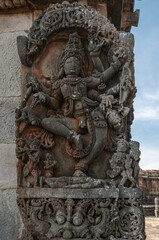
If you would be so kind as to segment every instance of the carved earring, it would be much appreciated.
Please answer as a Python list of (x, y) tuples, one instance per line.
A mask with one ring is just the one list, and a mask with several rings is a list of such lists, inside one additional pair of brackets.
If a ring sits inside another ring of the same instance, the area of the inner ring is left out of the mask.
[(64, 69), (64, 67), (62, 67), (59, 72), (58, 77), (59, 78), (63, 78), (64, 74), (65, 74)]
[(83, 79), (84, 75), (85, 77), (83, 69), (81, 67), (80, 71), (80, 75)]

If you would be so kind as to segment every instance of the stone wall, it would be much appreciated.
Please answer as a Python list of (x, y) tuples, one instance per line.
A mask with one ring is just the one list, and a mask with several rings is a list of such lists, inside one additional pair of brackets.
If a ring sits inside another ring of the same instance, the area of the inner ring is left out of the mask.
[(25, 13), (0, 15), (0, 60), (0, 128), (0, 220), (1, 224), (0, 231), (0, 240), (16, 240), (20, 234), (22, 229), (22, 223), (16, 201), (16, 167), (15, 144), (15, 109), (19, 104), (20, 100), (21, 88), (21, 71), (20, 66), (21, 66), (19, 58), (17, 51), (16, 40), (17, 35), (26, 35), (28, 30), (32, 24), (32, 22), (39, 13), (39, 11), (32, 12)]
[[(159, 207), (157, 206), (155, 206), (155, 199), (159, 198), (159, 170), (140, 170), (139, 181), (140, 187), (142, 188), (143, 192), (143, 199), (145, 215), (148, 216), (154, 216), (155, 214), (155, 209)], [(156, 202), (158, 206), (158, 201), (156, 201)]]

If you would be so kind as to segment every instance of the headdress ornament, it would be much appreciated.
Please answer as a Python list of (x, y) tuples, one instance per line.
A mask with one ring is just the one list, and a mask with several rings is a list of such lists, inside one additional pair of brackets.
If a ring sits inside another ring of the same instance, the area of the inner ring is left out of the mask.
[(73, 56), (74, 56), (80, 60), (81, 63), (82, 61), (82, 46), (81, 39), (77, 32), (74, 33), (69, 35), (69, 40), (65, 48), (62, 52), (61, 57), (61, 64), (59, 65), (64, 65), (65, 61), (69, 58)]

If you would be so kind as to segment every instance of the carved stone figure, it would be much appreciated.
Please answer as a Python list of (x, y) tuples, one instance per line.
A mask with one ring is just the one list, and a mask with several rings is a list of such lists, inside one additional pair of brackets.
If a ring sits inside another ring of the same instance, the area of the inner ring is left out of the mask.
[[(31, 139), (30, 145), (28, 149), (26, 149), (27, 157), (28, 155), (28, 160), (23, 169), (23, 174), (24, 178), (28, 178), (29, 179), (28, 181), (29, 187), (36, 186), (38, 186), (39, 176), (40, 171), (38, 167), (40, 160), (40, 154), (39, 150), (40, 144), (38, 140), (37, 139), (33, 139), (32, 141)], [(31, 175), (33, 178), (33, 180), (30, 180)]]
[(17, 139), (16, 144), (17, 145), (16, 148), (16, 156), (18, 160), (17, 165), (17, 184), (19, 188), (22, 184), (22, 183), (23, 173), (22, 175), (23, 168), (25, 164), (27, 155), (25, 150), (27, 147), (25, 143), (25, 140), (21, 139)]
[(57, 3), (48, 8), (34, 21), (27, 37), (19, 36), (17, 40), (18, 52), (23, 66), (22, 73), (25, 82), (23, 88), (21, 105), (16, 110), (16, 129), (17, 145), (16, 152), (18, 160), (17, 168), (18, 180), (18, 203), (25, 226), (21, 240), (84, 239), (145, 239), (142, 206), (138, 204), (143, 194), (138, 186), (138, 167), (140, 153), (138, 143), (130, 140), (130, 127), (133, 116), (133, 101), (136, 91), (133, 73), (133, 37), (130, 33), (118, 32), (109, 20), (93, 9), (84, 4), (64, 2), (61, 4)]
[(48, 177), (53, 177), (53, 170), (56, 165), (56, 160), (54, 160), (51, 154), (47, 153), (46, 155), (45, 164), (45, 168), (44, 166), (45, 172), (45, 176)]
[[(100, 58), (101, 49), (103, 44), (104, 44), (105, 39), (103, 39), (103, 42), (99, 42), (99, 43), (94, 41), (94, 40), (91, 39), (88, 46), (88, 51), (89, 49), (90, 54), (93, 64), (94, 69), (92, 70), (96, 70), (98, 72), (104, 72), (104, 67), (102, 62)], [(98, 40), (99, 39), (95, 40), (98, 41)]]

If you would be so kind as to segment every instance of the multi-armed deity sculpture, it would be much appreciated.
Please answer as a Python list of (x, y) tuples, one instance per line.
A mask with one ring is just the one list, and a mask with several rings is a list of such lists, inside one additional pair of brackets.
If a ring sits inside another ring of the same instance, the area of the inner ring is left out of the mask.
[(23, 36), (18, 37), (17, 42), (19, 55), (23, 66), (22, 72), (23, 80), (22, 99), (20, 107), (16, 109), (16, 144), (18, 182), (18, 203), (25, 226), (21, 240), (85, 239), (105, 239), (112, 240), (119, 239), (144, 240), (144, 222), (141, 197), (142, 193), (138, 185), (139, 160), (140, 154), (138, 142), (131, 141), (130, 126), (133, 120), (133, 101), (136, 91), (134, 83), (133, 52), (133, 37), (131, 33), (118, 32), (112, 24), (95, 10), (82, 4), (63, 2), (63, 4), (56, 4), (45, 10), (34, 22), (27, 37)]

